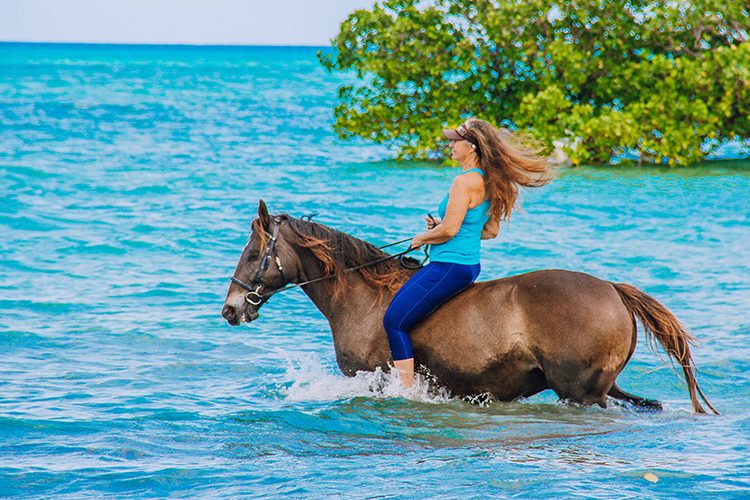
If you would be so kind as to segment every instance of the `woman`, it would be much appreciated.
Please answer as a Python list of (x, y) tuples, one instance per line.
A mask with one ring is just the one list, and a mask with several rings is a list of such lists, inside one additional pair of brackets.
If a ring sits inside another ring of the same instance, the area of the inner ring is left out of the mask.
[(401, 382), (408, 388), (413, 384), (414, 360), (408, 332), (441, 304), (473, 283), (480, 271), (480, 239), (492, 239), (498, 235), (500, 221), (509, 219), (521, 186), (533, 187), (547, 184), (553, 178), (546, 159), (539, 155), (539, 151), (522, 145), (515, 136), (505, 129), (497, 130), (485, 120), (470, 119), (454, 130), (443, 130), (445, 137), (449, 139), (453, 158), (459, 162), (462, 170), (454, 179), (450, 190), (438, 207), (439, 220), (426, 217), (428, 231), (414, 236), (411, 245), (413, 249), (425, 244), (431, 245), (430, 262), (406, 282), (394, 297), (384, 317), (384, 322), (395, 367), (398, 371)]

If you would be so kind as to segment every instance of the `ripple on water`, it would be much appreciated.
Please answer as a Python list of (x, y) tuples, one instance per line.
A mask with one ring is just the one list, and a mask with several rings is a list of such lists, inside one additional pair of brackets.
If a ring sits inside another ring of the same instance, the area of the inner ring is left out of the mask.
[(664, 402), (665, 412), (651, 413), (613, 405), (606, 409), (562, 405), (551, 392), (511, 404), (481, 400), (477, 405), (419, 385), (406, 392), (389, 372), (361, 373), (348, 379), (338, 372), (328, 323), (300, 290), (274, 297), (253, 324), (232, 329), (219, 317), (227, 287), (261, 197), (274, 213), (317, 214), (316, 220), (379, 244), (412, 236), (423, 228), (423, 215), (436, 207), (456, 171), (431, 164), (388, 162), (388, 148), (338, 140), (331, 128), (338, 87), (353, 76), (327, 74), (310, 48), (150, 47), (0, 44), (0, 188), (8, 195), (0, 198), (0, 316), (3, 375), (0, 385), (0, 494), (10, 496), (304, 496), (409, 496), (452, 497), (469, 490), (476, 496), (590, 497), (743, 496), (750, 488), (750, 373), (747, 310), (750, 305), (750, 247), (747, 243), (750, 182), (748, 163), (725, 162), (678, 170), (631, 167), (566, 169), (551, 186), (522, 192), (523, 208), (502, 229), (500, 238), (484, 243), (482, 280), (544, 268), (570, 269), (636, 285), (666, 305), (701, 341), (694, 351), (701, 385), (722, 416), (692, 416), (685, 386), (641, 341), (619, 382), (628, 391)]

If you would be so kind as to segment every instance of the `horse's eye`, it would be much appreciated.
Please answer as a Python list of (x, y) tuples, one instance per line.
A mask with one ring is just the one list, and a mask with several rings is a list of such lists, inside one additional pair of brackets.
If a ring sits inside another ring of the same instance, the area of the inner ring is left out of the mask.
[(248, 254), (247, 258), (252, 261), (253, 260), (257, 259), (259, 255), (259, 252), (256, 250), (251, 250)]

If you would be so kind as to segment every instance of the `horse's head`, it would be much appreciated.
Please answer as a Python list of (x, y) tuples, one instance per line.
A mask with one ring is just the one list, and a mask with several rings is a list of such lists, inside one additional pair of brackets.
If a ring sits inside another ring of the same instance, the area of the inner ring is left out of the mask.
[(253, 221), (251, 234), (237, 264), (221, 315), (232, 325), (238, 325), (243, 322), (249, 322), (258, 318), (258, 311), (272, 293), (287, 284), (299, 274), (299, 262), (295, 253), (285, 238), (288, 232), (283, 229), (285, 216), (271, 216), (264, 201), (260, 200), (258, 208), (258, 218)]

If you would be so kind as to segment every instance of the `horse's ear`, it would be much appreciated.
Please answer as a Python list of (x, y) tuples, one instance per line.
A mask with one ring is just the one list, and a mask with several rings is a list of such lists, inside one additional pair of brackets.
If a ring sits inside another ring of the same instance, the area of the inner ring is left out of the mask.
[(260, 199), (258, 207), (258, 215), (260, 219), (262, 227), (267, 230), (270, 228), (271, 218), (268, 209), (264, 200)]

